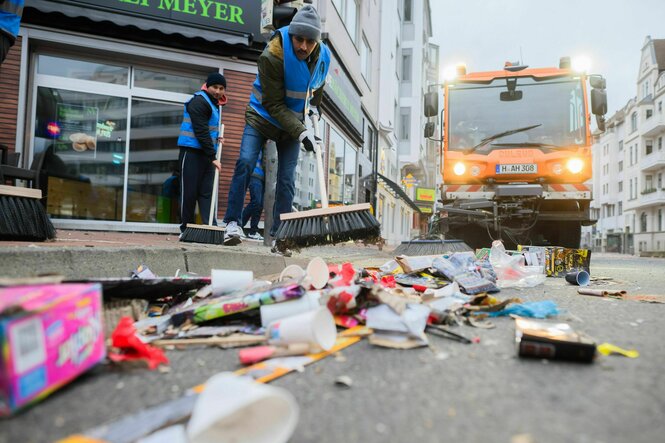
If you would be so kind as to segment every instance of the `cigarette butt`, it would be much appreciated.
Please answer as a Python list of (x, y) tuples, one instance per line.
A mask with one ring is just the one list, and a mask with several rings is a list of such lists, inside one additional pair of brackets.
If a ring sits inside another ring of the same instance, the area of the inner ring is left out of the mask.
[(601, 297), (605, 297), (608, 295), (608, 291), (596, 289), (594, 289), (578, 288), (578, 293), (582, 295), (588, 295)]

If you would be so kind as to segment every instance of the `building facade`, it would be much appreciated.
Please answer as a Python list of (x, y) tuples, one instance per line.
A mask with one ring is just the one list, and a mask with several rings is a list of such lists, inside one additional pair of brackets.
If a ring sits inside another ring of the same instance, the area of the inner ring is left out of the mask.
[(665, 250), (665, 151), (663, 147), (665, 136), (665, 114), (663, 110), (665, 99), (665, 39), (652, 39), (648, 35), (641, 51), (641, 59), (637, 79), (637, 95), (609, 119), (606, 132), (597, 136), (594, 146), (594, 199), (592, 206), (599, 221), (592, 234), (593, 246), (595, 250), (641, 255), (661, 255)]

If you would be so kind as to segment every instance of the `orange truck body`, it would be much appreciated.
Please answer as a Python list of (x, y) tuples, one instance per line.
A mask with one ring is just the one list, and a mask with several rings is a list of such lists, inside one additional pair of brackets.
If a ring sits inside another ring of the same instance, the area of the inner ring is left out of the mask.
[(591, 189), (585, 184), (592, 176), (591, 134), (587, 76), (567, 68), (545, 68), (531, 69), (522, 68), (462, 74), (444, 84), (444, 126), (441, 161), (443, 180), (441, 197), (443, 204), (442, 217), (453, 237), (463, 239), (473, 247), (483, 245), (467, 239), (479, 239), (478, 234), (486, 232), (490, 238), (502, 237), (506, 232), (511, 246), (521, 243), (578, 247), (582, 225), (595, 223), (590, 217)]

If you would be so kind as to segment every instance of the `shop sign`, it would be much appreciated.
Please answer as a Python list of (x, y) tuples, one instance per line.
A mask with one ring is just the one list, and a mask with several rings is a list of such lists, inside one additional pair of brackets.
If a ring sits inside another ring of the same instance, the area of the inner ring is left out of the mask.
[(420, 209), (421, 213), (430, 214), (433, 212), (432, 207), (428, 206), (424, 206), (418, 205), (419, 209)]
[(416, 188), (416, 201), (434, 202), (435, 200), (436, 194), (436, 190), (433, 188)]
[(350, 123), (359, 135), (363, 133), (363, 123), (361, 107), (361, 100), (360, 96), (356, 91), (351, 81), (345, 73), (335, 55), (331, 53), (331, 63), (324, 90), (333, 103), (340, 109), (341, 113), (340, 117)]
[(116, 10), (126, 14), (163, 21), (187, 25), (218, 30), (222, 29), (241, 33), (258, 35), (260, 19), (260, 6), (257, 1), (247, 0), (228, 0), (224, 1), (216, 0), (66, 0), (67, 3), (78, 4), (85, 4), (97, 9), (106, 10)]

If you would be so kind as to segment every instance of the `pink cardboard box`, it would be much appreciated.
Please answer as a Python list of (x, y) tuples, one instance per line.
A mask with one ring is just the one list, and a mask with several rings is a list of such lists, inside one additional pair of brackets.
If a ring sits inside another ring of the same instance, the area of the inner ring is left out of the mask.
[(93, 366), (105, 357), (105, 351), (102, 320), (102, 293), (100, 284), (52, 284), (54, 285), (22, 286), (0, 289), (0, 416), (9, 415), (18, 409), (45, 397)]

